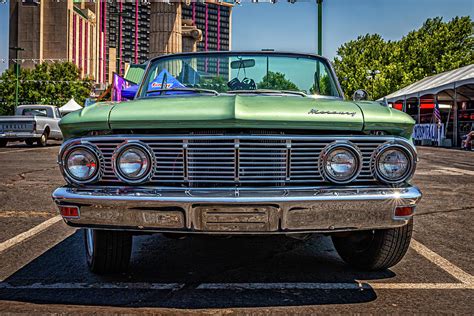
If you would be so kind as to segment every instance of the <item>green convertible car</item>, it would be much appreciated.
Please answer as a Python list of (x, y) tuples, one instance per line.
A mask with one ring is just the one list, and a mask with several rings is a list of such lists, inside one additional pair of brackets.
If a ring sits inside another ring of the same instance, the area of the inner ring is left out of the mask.
[(53, 197), (67, 225), (84, 228), (86, 256), (90, 269), (97, 273), (119, 272), (126, 269), (130, 260), (133, 234), (162, 233), (172, 237), (192, 234), (247, 235), (281, 234), (301, 238), (317, 233), (330, 235), (336, 249), (344, 261), (358, 268), (368, 270), (386, 269), (398, 263), (407, 251), (412, 233), (414, 208), (421, 197), (420, 190), (409, 182), (415, 171), (417, 156), (411, 137), (414, 121), (407, 115), (378, 102), (368, 102), (365, 91), (359, 90), (351, 101), (345, 99), (329, 60), (316, 55), (272, 52), (208, 52), (168, 55), (151, 59), (133, 101), (99, 103), (68, 115), (59, 122), (65, 140), (58, 158), (61, 171), (68, 184), (54, 191)]

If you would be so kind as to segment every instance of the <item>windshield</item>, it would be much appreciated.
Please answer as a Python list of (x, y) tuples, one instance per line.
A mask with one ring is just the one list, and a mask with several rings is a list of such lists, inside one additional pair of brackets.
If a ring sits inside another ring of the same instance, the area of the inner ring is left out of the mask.
[(334, 76), (326, 61), (316, 57), (301, 55), (290, 55), (270, 53), (249, 54), (225, 53), (214, 53), (210, 54), (196, 54), (176, 55), (157, 59), (150, 64), (140, 89), (139, 97), (181, 95), (185, 94), (194, 95), (225, 93), (290, 93), (294, 95), (318, 95), (336, 97), (341, 97)]

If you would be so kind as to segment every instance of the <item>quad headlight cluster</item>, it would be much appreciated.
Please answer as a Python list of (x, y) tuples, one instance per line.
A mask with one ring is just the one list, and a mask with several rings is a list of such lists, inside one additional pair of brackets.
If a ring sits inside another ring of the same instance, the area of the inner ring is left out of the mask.
[[(69, 145), (60, 152), (60, 159), (61, 169), (67, 180), (73, 184), (86, 184), (96, 182), (100, 180), (104, 172), (105, 166), (104, 160), (100, 150), (93, 144), (86, 142), (78, 142)], [(137, 184), (142, 183), (148, 180), (152, 177), (154, 169), (154, 158), (153, 151), (146, 145), (140, 142), (125, 142), (117, 147), (112, 157), (112, 166), (115, 174), (121, 181), (131, 184)]]
[[(409, 179), (414, 174), (416, 160), (415, 153), (412, 149), (403, 144), (395, 142), (387, 142), (377, 148), (374, 152), (371, 158), (371, 172), (382, 182), (392, 184), (400, 183)], [(319, 161), (319, 168), (320, 172), (326, 181), (338, 184), (348, 183), (354, 180), (359, 174), (362, 168), (363, 162), (362, 154), (356, 145), (348, 141), (336, 141), (325, 147), (321, 153)]]

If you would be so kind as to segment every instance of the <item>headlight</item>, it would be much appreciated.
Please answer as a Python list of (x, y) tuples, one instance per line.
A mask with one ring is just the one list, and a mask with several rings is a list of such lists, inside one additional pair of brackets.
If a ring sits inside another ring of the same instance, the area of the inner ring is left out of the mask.
[(320, 161), (321, 163), (320, 170), (325, 178), (330, 181), (336, 183), (346, 183), (352, 181), (357, 176), (360, 171), (361, 165), (361, 155), (355, 146), (348, 142), (341, 143), (337, 142), (329, 145), (322, 151)]
[(398, 183), (404, 181), (413, 174), (414, 159), (410, 152), (407, 149), (400, 145), (385, 145), (382, 149), (378, 151), (375, 162), (375, 166), (378, 177), (383, 181), (390, 183)]
[(139, 183), (144, 181), (151, 176), (153, 163), (152, 156), (149, 149), (144, 144), (138, 143), (127, 143), (127, 144), (119, 148), (114, 155), (113, 161), (117, 176), (123, 181), (129, 183)]
[(63, 167), (64, 171), (68, 178), (74, 182), (79, 183), (87, 183), (91, 182), (95, 180), (99, 174), (100, 166), (98, 155), (90, 148), (86, 146), (81, 145), (79, 146), (74, 146), (66, 151), (63, 156)]

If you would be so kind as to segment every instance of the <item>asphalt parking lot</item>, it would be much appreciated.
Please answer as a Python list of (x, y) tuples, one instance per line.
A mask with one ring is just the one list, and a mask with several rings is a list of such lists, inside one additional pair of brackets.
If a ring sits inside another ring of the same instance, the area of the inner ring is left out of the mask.
[(414, 238), (407, 256), (394, 268), (378, 273), (356, 271), (344, 264), (335, 251), (329, 237), (315, 236), (308, 241), (301, 241), (280, 237), (220, 239), (216, 238), (196, 237), (180, 240), (168, 239), (160, 235), (135, 237), (130, 272), (122, 275), (99, 277), (88, 272), (84, 258), (82, 232), (68, 227), (60, 219), (50, 196), (53, 189), (64, 183), (56, 165), (56, 155), (59, 148), (57, 143), (44, 148), (29, 148), (21, 144), (0, 149), (0, 312), (22, 312), (127, 313), (143, 312), (179, 314), (205, 312), (209, 314), (238, 313), (446, 313), (471, 314), (474, 310), (474, 152), (429, 148), (419, 148), (421, 160), (414, 181), (423, 191), (424, 196), (415, 216)]

